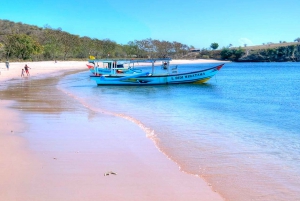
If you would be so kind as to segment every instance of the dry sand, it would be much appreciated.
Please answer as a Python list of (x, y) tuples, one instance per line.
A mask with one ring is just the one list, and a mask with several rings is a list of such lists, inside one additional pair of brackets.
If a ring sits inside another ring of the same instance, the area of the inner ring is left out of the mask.
[[(181, 172), (175, 163), (165, 157), (145, 135), (141, 129), (135, 124), (122, 118), (92, 112), (81, 103), (68, 96), (54, 87), (46, 90), (39, 88), (27, 91), (21, 90), (10, 86), (3, 94), (0, 90), (0, 145), (1, 149), (0, 156), (0, 201), (42, 201), (111, 200), (119, 201), (146, 200), (198, 200), (213, 201), (224, 200), (213, 189), (200, 178)], [(86, 70), (86, 62), (27, 62), (30, 68), (31, 78), (44, 78), (35, 82), (41, 83), (56, 83), (64, 72), (70, 71)], [(11, 79), (25, 79), (20, 77), (20, 72), (25, 63), (11, 63), (9, 71), (1, 67), (0, 85), (8, 85)], [(103, 176), (107, 171), (115, 171), (117, 175)], [(190, 61), (177, 61), (184, 64)], [(54, 98), (45, 100), (45, 96)], [(37, 107), (36, 103), (40, 103), (41, 107)]]
[[(85, 61), (72, 61), (62, 62), (58, 61), (56, 64), (54, 61), (49, 61), (45, 62), (14, 62), (10, 63), (8, 71), (4, 63), (0, 63), (0, 81), (6, 81), (12, 79), (17, 79), (21, 78), (21, 73), (26, 63), (30, 68), (29, 71), (30, 72), (30, 76), (34, 78), (38, 77), (60, 75), (64, 72), (66, 71), (75, 70), (85, 69), (86, 67), (87, 62)], [(25, 77), (27, 77), (26, 74), (25, 72)]]

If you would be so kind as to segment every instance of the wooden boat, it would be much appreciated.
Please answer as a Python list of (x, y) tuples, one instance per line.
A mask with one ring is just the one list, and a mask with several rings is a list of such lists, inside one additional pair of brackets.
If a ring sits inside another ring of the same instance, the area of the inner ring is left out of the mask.
[[(89, 63), (100, 63), (105, 64), (101, 67), (93, 67), (99, 69), (94, 69), (94, 74), (89, 77), (99, 85), (155, 85), (170, 84), (193, 83), (203, 83), (207, 81), (211, 78), (221, 69), (224, 64), (219, 65), (211, 68), (189, 72), (179, 73), (177, 67), (172, 67), (168, 64), (171, 59), (167, 58), (160, 59), (156, 59), (134, 60), (89, 60)], [(152, 63), (152, 70), (143, 72), (139, 68), (139, 71), (135, 71), (134, 67), (135, 63)], [(154, 62), (160, 62), (167, 63), (166, 68), (163, 72), (156, 72), (155, 69)], [(132, 67), (124, 68), (125, 67), (120, 68), (117, 64), (125, 61), (129, 63), (134, 65)]]

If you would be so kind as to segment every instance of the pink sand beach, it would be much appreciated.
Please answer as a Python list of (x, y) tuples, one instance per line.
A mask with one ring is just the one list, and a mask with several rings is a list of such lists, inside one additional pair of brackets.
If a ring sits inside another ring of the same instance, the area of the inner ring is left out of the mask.
[[(81, 103), (56, 88), (55, 84), (67, 73), (74, 73), (87, 70), (86, 66), (87, 62), (49, 62), (29, 62), (11, 63), (8, 71), (4, 63), (0, 63), (1, 67), (0, 84), (3, 89), (0, 89), (0, 179), (0, 201), (77, 201), (87, 200), (91, 201), (102, 200), (124, 201), (143, 200), (167, 200), (178, 201), (183, 200), (212, 201), (225, 200), (214, 189), (201, 178), (182, 172), (177, 165), (157, 149), (153, 141), (148, 138), (142, 129), (132, 122), (125, 119), (91, 111)], [(41, 85), (51, 83), (52, 87), (46, 87), (30, 88), (30, 85), (20, 89), (15, 83), (23, 80), (33, 79), (33, 83)], [(21, 77), (21, 70), (27, 64), (30, 68), (30, 77)], [(221, 61), (205, 60), (198, 61), (174, 60), (173, 64), (196, 62), (219, 62)]]

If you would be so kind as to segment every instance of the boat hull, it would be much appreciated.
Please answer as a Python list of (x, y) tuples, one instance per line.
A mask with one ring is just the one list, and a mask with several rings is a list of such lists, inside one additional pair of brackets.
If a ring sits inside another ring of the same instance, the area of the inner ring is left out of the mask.
[(221, 68), (224, 64), (211, 68), (203, 70), (190, 72), (186, 73), (173, 74), (157, 75), (151, 75), (139, 74), (128, 76), (124, 75), (98, 76), (93, 75), (91, 78), (93, 80), (98, 84), (96, 85), (155, 85), (172, 84), (195, 83), (203, 83), (207, 81), (215, 75)]

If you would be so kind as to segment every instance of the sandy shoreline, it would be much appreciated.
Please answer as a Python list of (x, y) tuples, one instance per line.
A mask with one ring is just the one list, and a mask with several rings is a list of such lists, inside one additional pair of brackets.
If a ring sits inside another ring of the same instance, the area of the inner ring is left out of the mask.
[[(21, 72), (25, 65), (26, 64), (30, 67), (29, 72), (30, 70), (30, 76), (33, 78), (48, 76), (57, 76), (62, 74), (63, 72), (73, 70), (78, 70), (82, 69), (85, 70), (87, 62), (85, 61), (75, 61), (59, 62), (55, 63), (54, 61), (48, 61), (44, 62), (14, 62), (10, 63), (9, 71), (5, 68), (5, 63), (0, 63), (0, 82), (5, 81), (12, 79), (17, 79), (21, 78)], [(27, 77), (25, 72), (25, 78)]]
[[(224, 200), (216, 193), (200, 178), (181, 172), (176, 164), (169, 160), (157, 150), (152, 141), (148, 139), (140, 128), (133, 123), (124, 119), (112, 116), (94, 113), (80, 103), (55, 88), (45, 90), (41, 88), (25, 91), (11, 87), (4, 93), (0, 92), (0, 111), (1, 115), (0, 128), (0, 142), (2, 149), (0, 156), (1, 160), (0, 167), (1, 171), (0, 190), (0, 201), (20, 200), (73, 200), (182, 200)], [(87, 62), (28, 62), (32, 79), (44, 78), (33, 83), (57, 83), (59, 76), (66, 72), (85, 70)], [(11, 79), (21, 79), (19, 74), (25, 63), (11, 63), (9, 72), (1, 66), (0, 85), (10, 84)], [(111, 171), (117, 172), (117, 175), (104, 176), (104, 172)], [(177, 61), (173, 64), (186, 63), (190, 61)], [(56, 100), (43, 100), (49, 96)], [(38, 109), (33, 103), (39, 103)], [(64, 103), (68, 101), (68, 107)], [(102, 122), (100, 127), (98, 122)]]
[[(6, 81), (12, 79), (16, 79), (21, 78), (21, 71), (24, 67), (26, 63), (30, 68), (29, 70), (30, 72), (30, 76), (34, 78), (36, 77), (60, 75), (64, 72), (72, 70), (86, 70), (86, 65), (89, 62), (85, 61), (60, 61), (56, 62), (52, 61), (45, 61), (43, 62), (14, 62), (10, 63), (10, 66), (8, 71), (6, 67), (4, 62), (0, 63), (0, 82)], [(195, 60), (172, 60), (169, 65), (173, 65), (189, 63), (191, 64), (194, 63), (224, 63), (229, 61), (209, 60), (201, 59), (197, 59)], [(152, 64), (146, 63), (138, 63), (137, 66), (147, 65), (151, 65)], [(158, 63), (155, 65), (159, 65)], [(27, 77), (26, 75), (25, 73), (25, 77)]]

